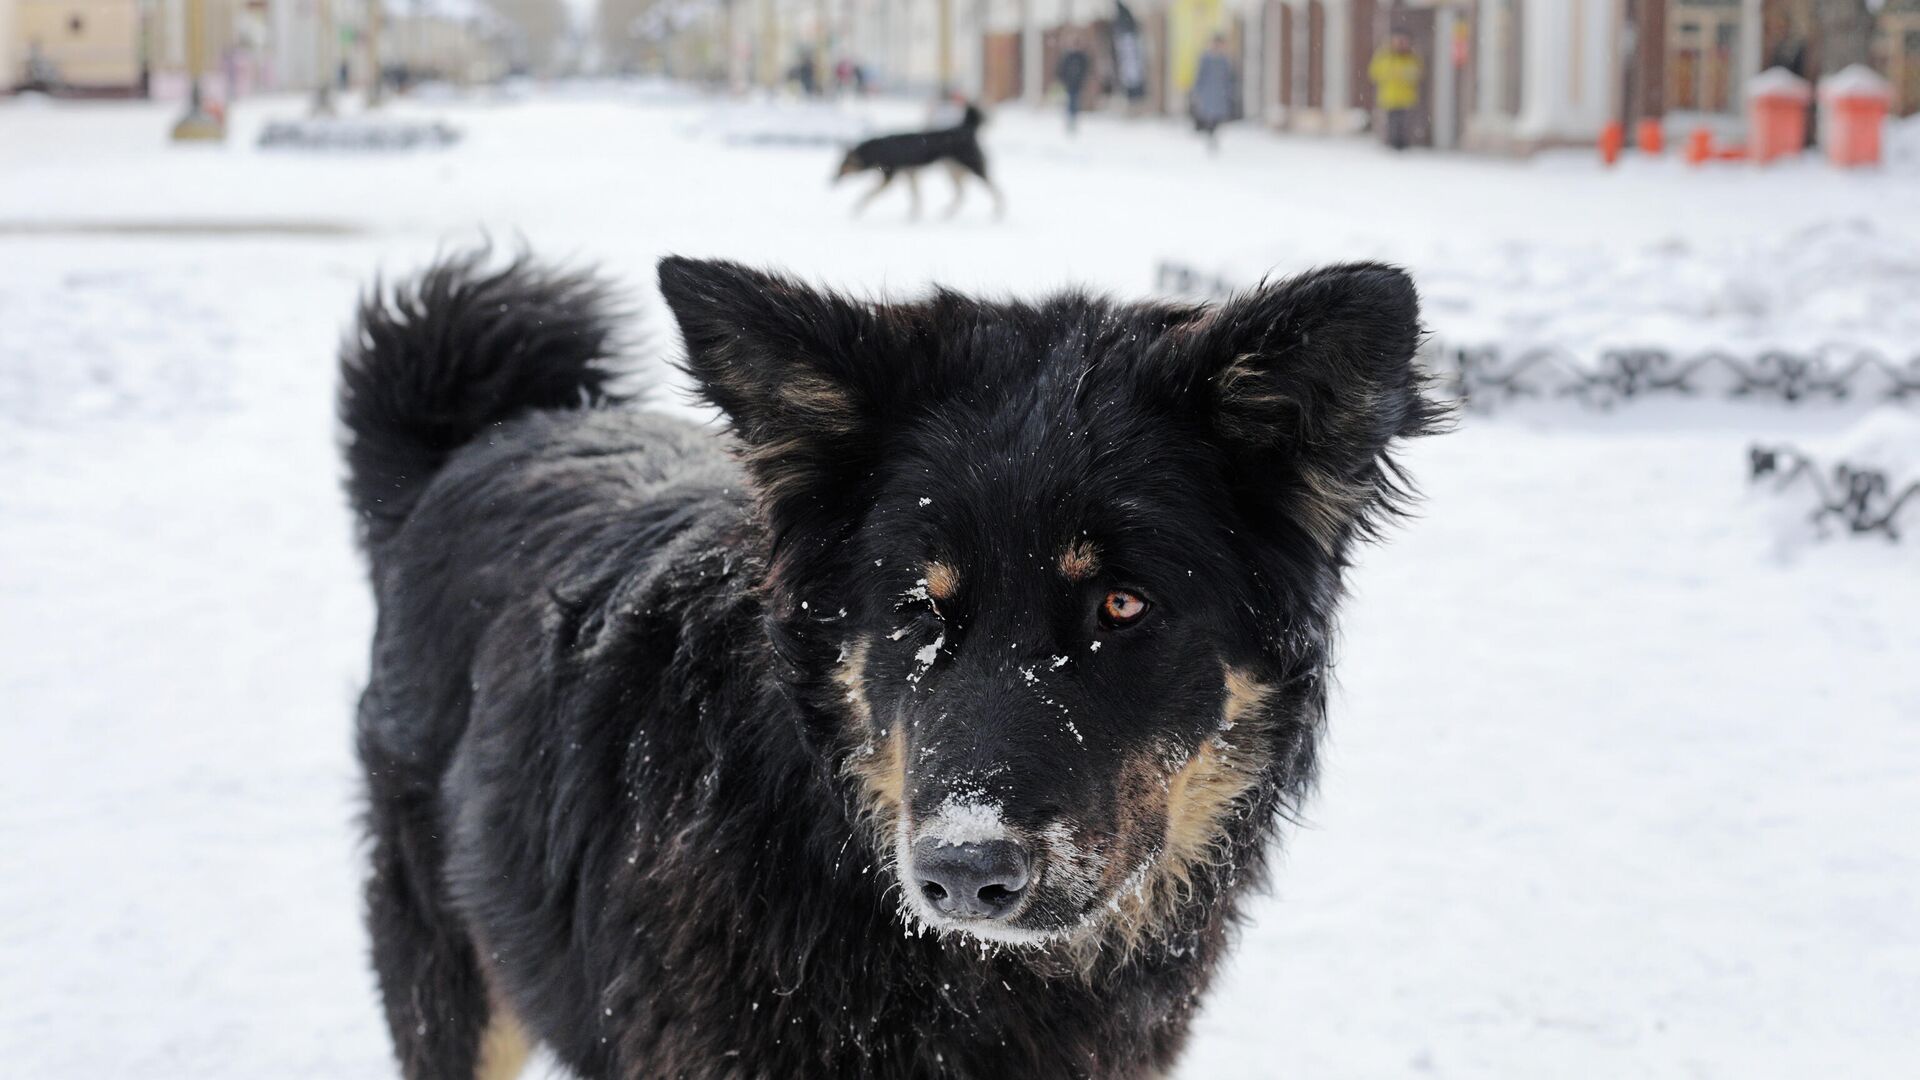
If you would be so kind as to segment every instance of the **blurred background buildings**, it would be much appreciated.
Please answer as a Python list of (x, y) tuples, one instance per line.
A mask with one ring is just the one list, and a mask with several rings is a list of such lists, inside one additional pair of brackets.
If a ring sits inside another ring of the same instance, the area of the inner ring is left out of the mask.
[(216, 101), (264, 90), (311, 90), (324, 74), (346, 85), (364, 84), (375, 61), (366, 41), (378, 14), (378, 64), (397, 87), (429, 79), (471, 85), (512, 75), (661, 74), (735, 88), (796, 86), (811, 94), (870, 89), (962, 93), (989, 103), (1056, 96), (1059, 58), (1075, 46), (1092, 58), (1088, 106), (1153, 114), (1184, 113), (1196, 59), (1217, 32), (1238, 62), (1237, 106), (1242, 117), (1282, 130), (1342, 134), (1367, 129), (1374, 104), (1367, 60), (1392, 34), (1406, 33), (1423, 63), (1415, 142), (1443, 148), (1513, 151), (1592, 141), (1608, 121), (1660, 120), (1676, 132), (1703, 125), (1738, 130), (1747, 80), (1776, 65), (1813, 80), (1856, 62), (1870, 65), (1892, 82), (1895, 115), (1920, 112), (1920, 0), (1130, 0), (604, 0), (586, 9), (558, 0), (0, 0), (0, 88), (76, 95), (181, 96), (184, 90), (186, 5), (204, 3), (209, 65), (207, 93)]

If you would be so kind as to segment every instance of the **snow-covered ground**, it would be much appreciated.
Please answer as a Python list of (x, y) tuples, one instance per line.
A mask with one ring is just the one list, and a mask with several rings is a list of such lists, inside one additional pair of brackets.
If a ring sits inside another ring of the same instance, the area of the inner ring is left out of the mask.
[[(1401, 259), (1430, 279), (1435, 327), (1678, 334), (1748, 345), (1770, 335), (1883, 334), (1882, 347), (1913, 347), (1920, 299), (1920, 185), (1911, 169), (1849, 176), (1804, 163), (1768, 171), (1641, 162), (1609, 173), (1573, 156), (1529, 163), (1418, 154), (1397, 161), (1370, 145), (1228, 132), (1217, 159), (1174, 125), (1093, 119), (1069, 142), (1053, 117), (1003, 112), (986, 135), (1011, 212), (995, 223), (980, 192), (944, 222), (945, 177), (927, 183), (928, 221), (910, 225), (894, 192), (854, 222), (821, 136), (911, 121), (912, 106), (871, 104), (850, 118), (718, 105), (655, 89), (432, 105), (467, 134), (454, 150), (397, 156), (254, 151), (248, 136), (295, 101), (244, 105), (229, 148), (169, 148), (166, 106), (0, 104), (0, 841), (0, 1058), (9, 1077), (364, 1077), (390, 1071), (358, 924), (355, 786), (347, 728), (371, 615), (336, 488), (329, 356), (357, 288), (482, 235), (600, 264), (629, 283), (662, 351), (675, 341), (651, 289), (651, 262), (670, 251), (781, 264), (808, 277), (869, 291), (931, 282), (1020, 294), (1068, 282), (1139, 294), (1165, 257), (1249, 276), (1351, 255)], [(1602, 415), (1539, 408), (1481, 417), (1409, 454), (1430, 499), (1422, 517), (1356, 571), (1324, 786), (1197, 1027), (1183, 1077), (1771, 1077), (1904, 1075), (1920, 1046), (1920, 547), (1871, 542), (1781, 543), (1775, 506), (1745, 490), (1748, 440), (1842, 440), (1861, 411), (1660, 402)], [(789, 117), (808, 140), (771, 140)]]

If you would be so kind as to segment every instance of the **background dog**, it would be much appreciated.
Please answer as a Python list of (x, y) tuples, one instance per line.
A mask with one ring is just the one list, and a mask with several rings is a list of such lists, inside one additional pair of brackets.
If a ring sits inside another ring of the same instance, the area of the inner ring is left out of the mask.
[(944, 291), (911, 303), (866, 303), (726, 263), (666, 259), (659, 280), (686, 342), (685, 368), (733, 428), (731, 448), (702, 428), (622, 406), (607, 295), (589, 279), (465, 258), (366, 303), (341, 369), (350, 483), (380, 609), (371, 672), (357, 720), (373, 844), (368, 900), (375, 959), (397, 1055), (409, 1077), (509, 1075), (535, 1039), (585, 1077), (1149, 1077), (1172, 1066), (1243, 893), (1260, 880), (1274, 823), (1309, 787), (1325, 704), (1327, 657), (1349, 545), (1374, 530), (1405, 493), (1389, 448), (1439, 423), (1412, 360), (1420, 332), (1414, 287), (1399, 270), (1363, 263), (1268, 285), (1215, 307), (1115, 303), (1071, 292), (1034, 304), (979, 301)]
[(919, 169), (944, 163), (954, 185), (954, 196), (945, 213), (949, 217), (958, 211), (964, 195), (966, 178), (970, 173), (985, 186), (994, 199), (996, 217), (1004, 213), (1004, 202), (1000, 192), (988, 175), (986, 158), (977, 138), (985, 116), (974, 104), (966, 104), (961, 122), (950, 128), (883, 136), (863, 141), (847, 151), (835, 176), (835, 183), (859, 172), (879, 171), (881, 181), (854, 206), (856, 216), (899, 176), (905, 176), (911, 199), (910, 216), (917, 218), (920, 212)]

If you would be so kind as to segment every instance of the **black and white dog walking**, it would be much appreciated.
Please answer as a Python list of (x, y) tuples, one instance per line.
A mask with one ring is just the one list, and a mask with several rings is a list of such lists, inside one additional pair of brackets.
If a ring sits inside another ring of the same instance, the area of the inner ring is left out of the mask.
[(950, 217), (960, 208), (969, 174), (983, 184), (993, 197), (996, 215), (1004, 214), (1004, 199), (988, 174), (987, 161), (977, 137), (985, 116), (975, 105), (968, 103), (958, 124), (947, 128), (882, 136), (861, 142), (847, 151), (835, 176), (835, 183), (860, 172), (877, 171), (882, 179), (856, 205), (854, 213), (859, 214), (899, 176), (906, 178), (911, 200), (910, 216), (917, 218), (920, 211), (919, 170), (936, 165), (945, 165), (954, 185), (954, 196), (945, 213)]

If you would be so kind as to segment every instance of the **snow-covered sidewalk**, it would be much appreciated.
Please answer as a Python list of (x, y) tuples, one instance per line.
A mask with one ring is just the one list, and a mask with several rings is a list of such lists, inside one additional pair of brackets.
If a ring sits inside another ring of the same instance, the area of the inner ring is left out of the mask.
[[(610, 94), (492, 104), (449, 102), (414, 115), (439, 115), (466, 130), (452, 150), (381, 157), (262, 152), (243, 140), (293, 101), (242, 107), (239, 141), (224, 149), (171, 149), (162, 142), (169, 109), (141, 104), (0, 105), (0, 1057), (9, 1076), (366, 1077), (390, 1072), (358, 921), (350, 703), (363, 665), (371, 612), (337, 492), (330, 353), (357, 289), (480, 235), (596, 262), (630, 284), (657, 351), (675, 345), (650, 284), (660, 254), (724, 255), (863, 290), (909, 290), (929, 281), (1022, 294), (1065, 283), (1143, 293), (1169, 257), (1257, 275), (1344, 256), (1400, 258), (1433, 277), (1434, 318), (1545, 307), (1581, 334), (1609, 312), (1699, 331), (1715, 285), (1736, 321), (1761, 305), (1795, 327), (1812, 317), (1868, 320), (1910, 335), (1920, 214), (1914, 174), (1843, 176), (1809, 166), (1699, 174), (1652, 162), (1606, 174), (1580, 158), (1535, 163), (1417, 155), (1391, 160), (1374, 146), (1232, 132), (1210, 160), (1186, 131), (1094, 117), (1068, 142), (1055, 116), (1006, 111), (987, 130), (1010, 210), (995, 223), (977, 192), (951, 222), (943, 177), (929, 178), (927, 222), (908, 224), (903, 195), (850, 221), (854, 191), (829, 187), (833, 151), (751, 138), (779, 110)], [(1469, 422), (1415, 449), (1411, 463), (1430, 501), (1391, 545), (1369, 552), (1356, 574), (1323, 788), (1205, 1010), (1182, 1074), (1190, 1078), (1456, 1076), (1894, 1077), (1920, 1060), (1920, 549), (1876, 542), (1781, 545), (1775, 509), (1744, 486), (1745, 446), (1839, 438), (1857, 413), (1653, 403), (1610, 416), (1538, 408)], [(1832, 261), (1687, 283), (1819, 235)], [(851, 122), (882, 128), (914, 119), (914, 108), (881, 102)]]

